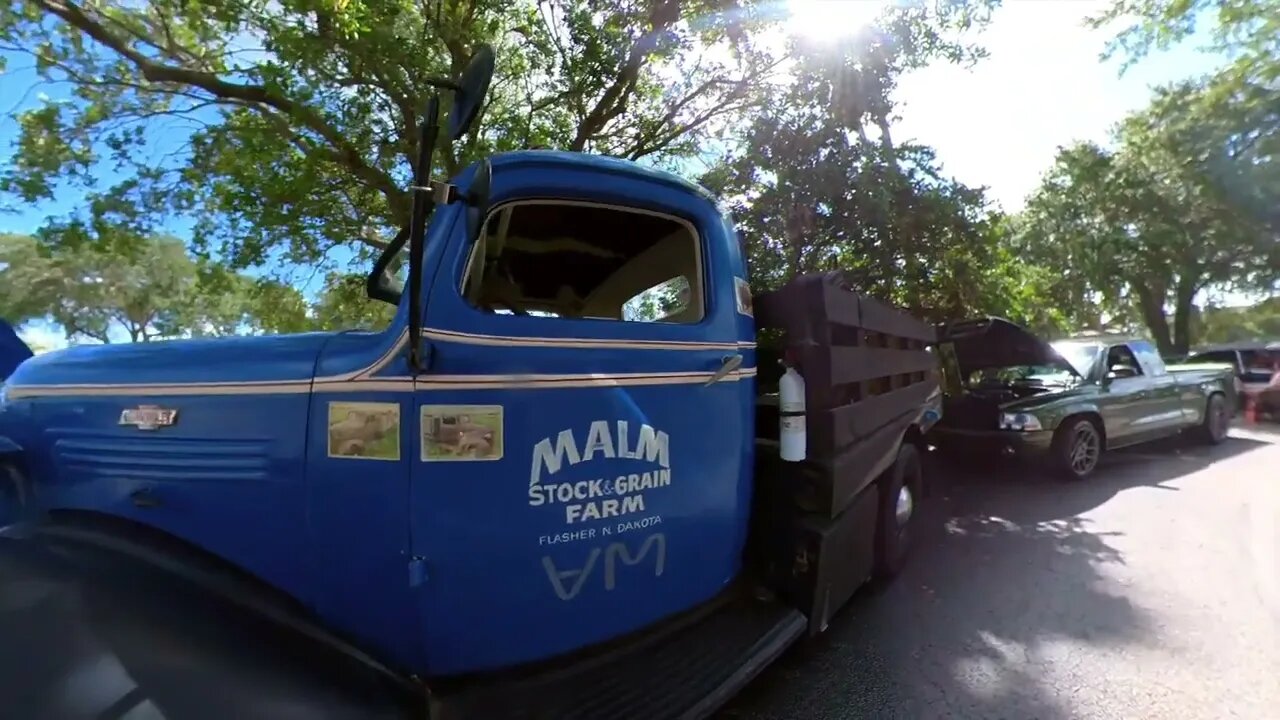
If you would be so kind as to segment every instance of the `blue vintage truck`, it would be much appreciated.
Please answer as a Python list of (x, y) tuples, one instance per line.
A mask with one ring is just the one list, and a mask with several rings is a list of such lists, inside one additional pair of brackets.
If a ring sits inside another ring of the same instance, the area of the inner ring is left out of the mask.
[[(925, 488), (920, 439), (941, 408), (930, 326), (851, 290), (837, 274), (803, 276), (778, 291), (753, 295), (734, 225), (704, 188), (625, 161), (550, 151), (513, 152), (482, 160), (446, 183), (426, 178), (438, 130), (434, 100), (422, 132), (413, 218), (369, 275), (370, 297), (399, 307), (385, 330), (76, 347), (27, 359), (7, 378), (0, 401), (0, 498), (13, 521), (0, 535), (0, 716), (25, 718), (144, 717), (694, 718), (708, 716), (795, 640), (821, 630), (864, 580), (895, 575), (907, 555)], [(454, 91), (447, 142), (466, 133), (492, 74), (492, 53), (482, 48)], [(804, 378), (803, 396), (778, 398), (783, 364)], [(800, 432), (802, 459), (781, 459), (782, 432)]]

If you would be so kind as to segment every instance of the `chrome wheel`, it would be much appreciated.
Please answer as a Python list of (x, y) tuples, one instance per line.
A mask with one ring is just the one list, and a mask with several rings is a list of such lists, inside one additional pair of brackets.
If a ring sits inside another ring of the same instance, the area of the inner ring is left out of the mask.
[(908, 487), (904, 486), (899, 490), (896, 500), (895, 509), (895, 518), (896, 522), (899, 527), (905, 526), (910, 520), (914, 507), (914, 500), (911, 492)]
[(1073, 440), (1071, 447), (1069, 462), (1072, 472), (1079, 476), (1084, 476), (1093, 470), (1097, 463), (1100, 455), (1101, 443), (1099, 435), (1095, 427), (1090, 422), (1082, 422), (1075, 428)]

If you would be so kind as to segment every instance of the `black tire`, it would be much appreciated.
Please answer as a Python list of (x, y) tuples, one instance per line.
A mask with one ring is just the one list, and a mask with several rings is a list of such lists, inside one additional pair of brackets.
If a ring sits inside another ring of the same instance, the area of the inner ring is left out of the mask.
[[(880, 487), (880, 504), (876, 530), (874, 575), (877, 580), (883, 581), (891, 579), (901, 572), (908, 558), (918, 523), (920, 502), (924, 496), (924, 483), (923, 466), (918, 448), (910, 443), (903, 443), (894, 464), (883, 476)], [(904, 488), (907, 492), (905, 517), (899, 514), (899, 499)]]
[(1076, 417), (1067, 419), (1056, 431), (1052, 442), (1050, 462), (1052, 471), (1060, 477), (1072, 481), (1081, 481), (1091, 476), (1096, 470), (1104, 450), (1104, 446), (1102, 433), (1096, 422), (1087, 417)]
[(1204, 416), (1200, 425), (1195, 428), (1195, 436), (1197, 440), (1205, 444), (1214, 445), (1220, 444), (1226, 439), (1230, 424), (1229, 410), (1224, 396), (1220, 393), (1212, 393), (1206, 402), (1206, 407)]

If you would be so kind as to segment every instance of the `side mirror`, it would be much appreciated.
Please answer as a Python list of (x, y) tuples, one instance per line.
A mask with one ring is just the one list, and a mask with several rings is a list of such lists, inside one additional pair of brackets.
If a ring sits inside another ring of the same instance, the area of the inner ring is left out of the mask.
[(495, 56), (491, 46), (481, 45), (476, 48), (470, 61), (456, 84), (454, 98), (447, 125), (447, 131), (450, 141), (456, 141), (469, 130), (485, 99), (494, 72)]

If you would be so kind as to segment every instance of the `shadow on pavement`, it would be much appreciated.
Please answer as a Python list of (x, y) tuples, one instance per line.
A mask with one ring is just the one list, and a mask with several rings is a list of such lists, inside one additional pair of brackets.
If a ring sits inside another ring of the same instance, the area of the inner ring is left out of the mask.
[(1085, 482), (1064, 482), (1034, 467), (1016, 463), (1005, 463), (984, 468), (972, 466), (949, 467), (950, 472), (939, 471), (934, 475), (942, 477), (942, 485), (953, 492), (956, 488), (972, 489), (973, 500), (979, 505), (971, 509), (1021, 522), (1070, 518), (1098, 507), (1120, 493), (1133, 488), (1159, 488), (1172, 492), (1177, 491), (1168, 482), (1202, 470), (1215, 463), (1267, 446), (1266, 441), (1233, 435), (1217, 446), (1196, 445), (1177, 437), (1107, 453), (1095, 475)]
[(1095, 478), (1085, 483), (1065, 483), (1021, 467), (954, 473), (942, 478), (926, 512), (926, 526), (911, 564), (895, 582), (879, 592), (862, 592), (821, 637), (800, 646), (764, 674), (718, 717), (745, 720), (867, 718), (1036, 718), (1046, 720), (1079, 716), (1079, 708), (1072, 708), (1071, 688), (1101, 681), (1077, 657), (1081, 645), (1104, 646), (1115, 652), (1155, 642), (1150, 619), (1105, 572), (1107, 566), (1126, 562), (1113, 545), (1116, 534), (1098, 531), (1080, 514), (1133, 487), (1160, 487), (1177, 492), (1165, 483), (1267, 443), (1234, 437), (1216, 447), (1194, 447), (1173, 441), (1115, 454)]

